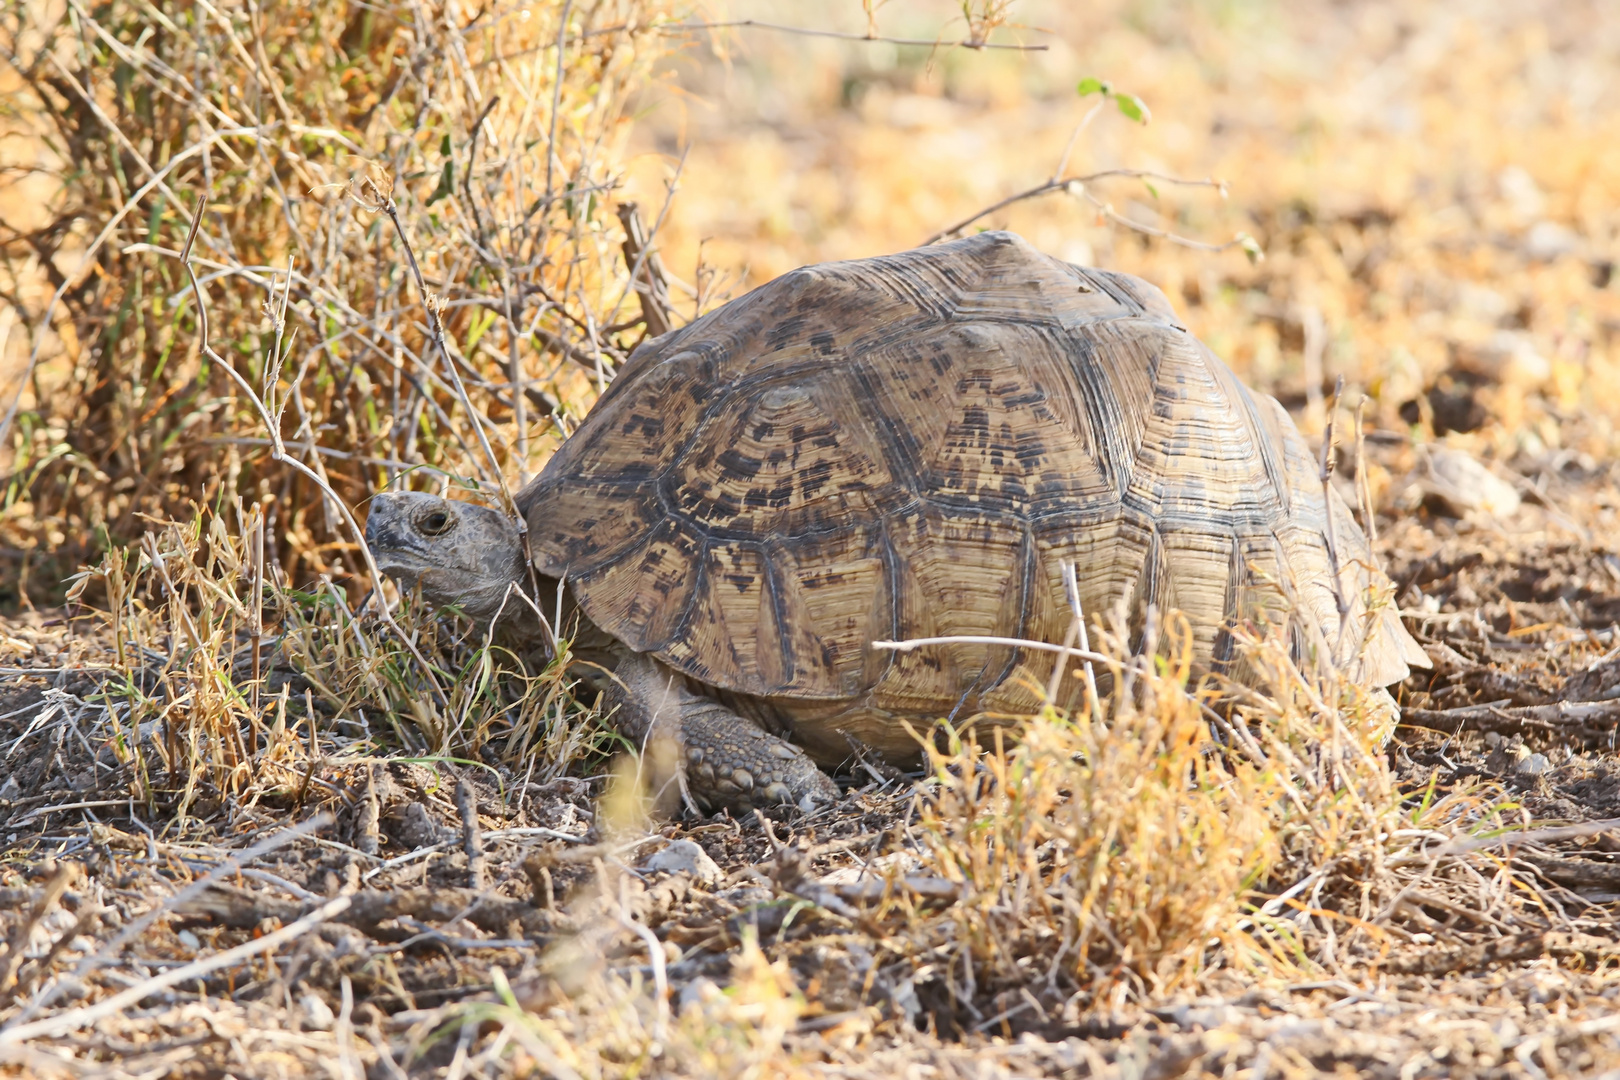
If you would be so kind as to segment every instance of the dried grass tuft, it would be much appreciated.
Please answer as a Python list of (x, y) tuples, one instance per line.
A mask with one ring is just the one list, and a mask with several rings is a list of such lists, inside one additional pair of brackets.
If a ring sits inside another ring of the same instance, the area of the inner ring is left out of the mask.
[(1048, 1007), (1019, 1000), (1019, 988), (1038, 987), (1039, 998), (1060, 1008), (1117, 1007), (1125, 996), (1157, 996), (1194, 984), (1221, 944), (1241, 957), (1256, 952), (1256, 940), (1239, 923), (1243, 896), (1276, 867), (1282, 852), (1274, 817), (1286, 801), (1284, 775), (1232, 754), (1214, 740), (1204, 697), (1187, 693), (1191, 633), (1179, 615), (1169, 623), (1174, 644), (1166, 659), (1130, 659), (1111, 637), (1102, 641), (1103, 652), (1116, 658), (1113, 684), (1123, 689), (1106, 700), (1096, 717), (1049, 708), (1020, 727), (1016, 744), (998, 737), (987, 753), (968, 738), (930, 752), (932, 790), (918, 807), (923, 866), (965, 887), (968, 898), (940, 917), (953, 956), (938, 967), (954, 974), (953, 989), (974, 1013), (978, 1001), (1011, 991), (1014, 1012)]
[(1116, 688), (1093, 715), (1048, 708), (987, 748), (964, 736), (928, 751), (930, 777), (916, 804), (916, 851), (922, 869), (958, 885), (962, 901), (934, 913), (913, 908), (897, 949), (944, 992), (944, 1025), (992, 1031), (1048, 1028), (1224, 985), (1365, 976), (1429, 919), (1409, 901), (1414, 892), (1483, 924), (1536, 925), (1546, 902), (1532, 883), (1474, 890), (1492, 871), (1467, 836), (1513, 828), (1512, 806), (1497, 792), (1463, 786), (1438, 799), (1432, 790), (1401, 790), (1384, 754), (1389, 718), (1380, 697), (1342, 680), (1309, 680), (1295, 667), (1281, 634), (1249, 638), (1242, 646), (1261, 683), (1219, 708), (1213, 685), (1189, 691), (1191, 636), (1186, 620), (1172, 612), (1157, 656), (1130, 651), (1119, 632), (1099, 637)]
[(648, 1074), (704, 1078), (799, 1075), (794, 1054), (784, 1051), (784, 1042), (806, 1005), (785, 962), (769, 960), (751, 934), (734, 954), (726, 987), (707, 979), (697, 980), (674, 1005), (637, 974), (594, 973), (567, 994), (549, 976), (532, 974), (513, 983), (496, 971), (494, 999), (455, 1010), (444, 1030), (477, 1023), (499, 1027), (481, 1055), (468, 1061), (469, 1068), (502, 1061), (514, 1076), (631, 1077)]
[(408, 601), (402, 615), (410, 639), (384, 632), (377, 614), (361, 614), (345, 589), (326, 578), (304, 590), (252, 563), (252, 520), (233, 528), (212, 511), (196, 510), (188, 521), (155, 522), (138, 549), (116, 548), (74, 580), (72, 595), (94, 591), (107, 599), (80, 622), (80, 632), (113, 642), (112, 669), (72, 712), (58, 710), (33, 727), (12, 753), (65, 736), (56, 729), (79, 728), (79, 737), (102, 748), (96, 786), (133, 797), (148, 813), (173, 819), (184, 833), (187, 821), (246, 815), (325, 801), (318, 773), (385, 755), (446, 764), (505, 765), (537, 784), (604, 764), (616, 740), (593, 711), (574, 700), (567, 641), (562, 639), (558, 657), (537, 671), (451, 614), (440, 618)]

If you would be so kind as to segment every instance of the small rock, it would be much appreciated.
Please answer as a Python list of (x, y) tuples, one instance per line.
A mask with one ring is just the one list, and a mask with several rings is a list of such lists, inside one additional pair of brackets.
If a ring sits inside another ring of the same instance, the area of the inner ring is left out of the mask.
[(1532, 753), (1516, 765), (1514, 771), (1522, 775), (1538, 776), (1548, 771), (1551, 767), (1551, 763), (1548, 757), (1539, 753)]
[(1552, 376), (1552, 362), (1537, 349), (1533, 338), (1523, 331), (1499, 330), (1473, 352), (1474, 362), (1490, 377), (1499, 382), (1530, 386), (1539, 385)]
[(334, 1025), (336, 1017), (329, 1006), (318, 995), (311, 993), (303, 996), (300, 1005), (304, 1013), (304, 1022), (306, 1027), (312, 1030), (330, 1030)]
[(413, 801), (406, 805), (403, 815), (403, 820), (398, 830), (398, 837), (411, 851), (435, 845), (451, 835), (430, 817), (426, 809), (421, 803)]
[(672, 842), (652, 855), (640, 865), (640, 869), (647, 871), (660, 871), (668, 873), (687, 873), (699, 881), (709, 884), (718, 883), (725, 875), (709, 855), (695, 841), (680, 839)]
[(819, 883), (825, 885), (845, 885), (857, 883), (864, 879), (881, 880), (893, 874), (904, 874), (918, 868), (920, 863), (912, 853), (901, 850), (871, 860), (864, 866), (853, 866), (838, 868), (820, 878)]
[(1547, 261), (1576, 251), (1580, 245), (1580, 237), (1566, 226), (1547, 220), (1535, 222), (1526, 233), (1523, 246), (1526, 255), (1533, 259)]
[(1502, 170), (1496, 178), (1499, 194), (1509, 207), (1521, 220), (1538, 218), (1545, 205), (1545, 196), (1534, 178), (1522, 166), (1510, 165)]
[(1531, 756), (1528, 748), (1523, 745), (1521, 740), (1516, 737), (1512, 740), (1501, 743), (1486, 756), (1485, 763), (1486, 769), (1498, 776), (1517, 771), (1522, 763)]
[(1519, 508), (1521, 500), (1514, 486), (1495, 475), (1489, 468), (1465, 452), (1441, 446), (1427, 446), (1419, 449), (1425, 466), (1419, 483), (1426, 493), (1438, 499), (1457, 517), (1465, 517), (1475, 512), (1498, 517), (1510, 515)]

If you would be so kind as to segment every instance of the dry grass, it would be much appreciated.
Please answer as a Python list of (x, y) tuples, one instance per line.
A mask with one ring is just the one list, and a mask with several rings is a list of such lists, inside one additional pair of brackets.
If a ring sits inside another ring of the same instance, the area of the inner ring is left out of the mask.
[[(212, 199), (198, 236), (195, 263), (211, 301), (212, 343), (269, 406), (289, 451), (352, 506), (385, 484), (421, 483), (499, 496), (507, 478), (531, 473), (644, 331), (624, 260), (613, 195), (629, 96), (643, 84), (660, 39), (646, 32), (666, 11), (643, 0), (475, 10), (454, 4), (213, 6), (173, 17), (141, 3), (8, 7), (0, 37), (11, 59), (12, 112), (45, 132), (55, 155), (55, 189), (42, 204), (0, 191), (9, 231), (0, 235), (1, 276), (29, 350), (16, 415), (0, 423), (10, 476), (0, 526), (21, 586), (47, 596), (74, 564), (142, 532), (142, 515), (181, 515), (188, 504), (262, 507), (279, 573), (300, 584), (356, 571), (355, 540), (314, 480), (270, 462), (262, 421), (237, 384), (199, 349), (196, 301), (177, 258), (199, 197)], [(49, 302), (26, 304), (22, 294), (42, 269), (57, 287)], [(379, 206), (391, 195), (408, 233), (397, 236)], [(433, 348), (427, 304), (443, 320), (445, 353)], [(420, 293), (406, 238), (431, 296)]]
[(401, 619), (411, 629), (408, 643), (384, 629), (376, 616), (357, 615), (345, 591), (328, 581), (304, 591), (267, 577), (258, 596), (251, 546), (219, 516), (200, 510), (187, 522), (167, 522), (147, 533), (138, 552), (116, 548), (74, 582), (73, 596), (95, 584), (109, 602), (79, 631), (112, 643), (112, 670), (84, 721), (93, 741), (111, 747), (116, 774), (97, 783), (125, 791), (183, 829), (201, 798), (204, 818), (227, 806), (249, 813), (258, 805), (303, 807), (316, 765), (364, 761), (385, 750), (430, 759), (513, 763), (531, 781), (547, 782), (605, 754), (609, 734), (575, 704), (567, 677), (567, 642), (562, 642), (561, 659), (532, 674), (512, 655), (457, 621), (407, 607)]
[[(245, 547), (215, 518), (156, 529), (140, 553), (113, 552), (98, 571), (117, 604), (83, 640), (101, 647), (69, 670), (106, 670), (86, 684), (48, 689), (3, 748), (31, 783), (9, 794), (8, 942), (0, 956), (0, 1056), (36, 1072), (64, 1056), (129, 1076), (174, 1063), (169, 1046), (201, 1037), (211, 1061), (247, 1061), (249, 1074), (398, 1067), (410, 1075), (797, 1075), (849, 1068), (869, 1053), (893, 1063), (973, 1059), (993, 1036), (1029, 1035), (1019, 1052), (1054, 1068), (1079, 1051), (1058, 1036), (1089, 1032), (1094, 1073), (1131, 1067), (1110, 1036), (1188, 1003), (1315, 987), (1373, 987), (1392, 973), (1464, 970), (1522, 957), (1556, 956), (1603, 970), (1616, 954), (1603, 913), (1543, 875), (1560, 842), (1595, 829), (1531, 830), (1503, 792), (1481, 783), (1396, 780), (1381, 749), (1385, 722), (1357, 688), (1302, 679), (1278, 641), (1250, 641), (1249, 659), (1269, 680), (1223, 716), (1188, 688), (1186, 629), (1173, 613), (1157, 654), (1132, 653), (1106, 633), (1096, 643), (1117, 687), (1095, 717), (1048, 710), (987, 751), (960, 739), (936, 750), (917, 784), (876, 779), (778, 841), (769, 823), (691, 822), (683, 835), (712, 847), (729, 877), (670, 876), (639, 869), (646, 852), (684, 831), (642, 825), (633, 799), (609, 796), (584, 809), (575, 777), (600, 771), (613, 747), (554, 667), (532, 675), (426, 615), (404, 618), (452, 688), (449, 706), (437, 709), (403, 646), (331, 589), (318, 597), (266, 583), (262, 699), (253, 709)], [(1249, 1060), (1255, 1044), (1200, 1036), (1177, 1049), (1185, 1065)], [(141, 1019), (98, 1020), (121, 1003), (151, 1000)], [(1602, 1034), (1560, 1034), (1569, 1061)]]

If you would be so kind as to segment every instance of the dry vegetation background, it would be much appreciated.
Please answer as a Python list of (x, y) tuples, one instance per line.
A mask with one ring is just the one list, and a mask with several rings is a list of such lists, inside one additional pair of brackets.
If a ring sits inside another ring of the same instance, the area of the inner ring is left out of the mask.
[[(1103, 222), (1091, 204), (1061, 194), (1021, 204), (978, 224), (1013, 228), (1053, 255), (1141, 274), (1164, 288), (1197, 333), (1250, 382), (1303, 402), (1306, 343), (1319, 319), (1323, 385), (1344, 374), (1349, 401), (1366, 390), (1381, 428), (1484, 429), (1469, 445), (1501, 458), (1567, 448), (1599, 456), (1612, 452), (1617, 293), (1609, 287), (1620, 212), (1620, 111), (1614, 107), (1620, 27), (1601, 3), (1030, 3), (1013, 6), (1005, 39), (1049, 46), (1043, 53), (942, 52), (738, 32), (727, 64), (692, 50), (669, 66), (694, 97), (660, 104), (635, 130), (632, 190), (653, 192), (687, 145), (680, 198), (661, 238), (666, 264), (690, 280), (698, 260), (755, 285), (802, 263), (904, 249), (976, 210), (1051, 178), (1091, 104), (1074, 93), (1079, 78), (1095, 75), (1143, 98), (1154, 113), (1146, 127), (1105, 109), (1072, 144), (1067, 176), (1125, 167), (1228, 182), (1229, 197), (1120, 179), (1096, 183), (1094, 193), (1133, 220), (1216, 244), (1250, 231), (1268, 256), (1253, 267), (1236, 248), (1215, 256), (1145, 239)], [(880, 9), (885, 32), (934, 37), (953, 5), (896, 2)], [(748, 15), (791, 22), (801, 4), (748, 4)], [(860, 33), (865, 25), (853, 4), (829, 24)], [(1592, 422), (1575, 437), (1560, 422), (1577, 412)]]
[[(1620, 413), (1620, 23), (1602, 2), (842, 2), (288, 3), (13, 0), (0, 14), (0, 666), (0, 1071), (97, 1075), (1246, 1075), (1571, 1075), (1620, 1068), (1616, 934), (1620, 595), (1613, 457)], [(1336, 379), (1367, 406), (1368, 449), (1345, 466), (1367, 481), (1399, 601), (1438, 665), (1400, 689), (1409, 722), (1387, 752), (1356, 688), (1310, 685), (1265, 641), (1252, 646), (1272, 676), (1231, 725), (1213, 727), (1183, 688), (1173, 619), (1164, 670), (1099, 639), (1136, 694), (1090, 717), (1035, 717), (1019, 746), (940, 750), (919, 775), (856, 771), (844, 802), (810, 820), (651, 822), (612, 734), (556, 663), (539, 672), (370, 580), (350, 519), (385, 484), (490, 499), (537, 469), (669, 302), (678, 323), (798, 264), (903, 250), (979, 209), (1048, 180), (1123, 168), (1226, 183), (1224, 189), (1110, 178), (1007, 207), (972, 227), (1011, 227), (1054, 255), (1143, 275), (1163, 287), (1195, 332), (1320, 436)], [(922, 47), (785, 34), (757, 26), (700, 34), (669, 29), (676, 19), (765, 22), (947, 42), (982, 33), (1041, 51)], [(1075, 92), (1082, 77), (1106, 79), (1153, 110), (1146, 126)], [(180, 254), (205, 191), (191, 265), (207, 299), (208, 337)], [(624, 230), (634, 201), (668, 280)], [(1155, 239), (1109, 215), (1221, 249)]]

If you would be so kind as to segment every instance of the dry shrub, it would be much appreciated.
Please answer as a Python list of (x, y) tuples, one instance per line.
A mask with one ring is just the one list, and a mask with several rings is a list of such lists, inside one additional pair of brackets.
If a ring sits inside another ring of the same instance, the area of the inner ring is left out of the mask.
[[(0, 453), (10, 457), (0, 541), (43, 597), (75, 562), (141, 533), (141, 515), (185, 516), (188, 504), (263, 506), (283, 576), (300, 584), (356, 571), (355, 539), (308, 479), (267, 460), (265, 433), (250, 400), (199, 350), (196, 300), (177, 257), (199, 196), (210, 197), (193, 260), (209, 299), (213, 344), (274, 409), (288, 449), (354, 507), (385, 484), (418, 482), (498, 493), (504, 475), (525, 476), (544, 460), (569, 415), (579, 415), (644, 331), (612, 202), (629, 98), (644, 84), (660, 38), (645, 31), (666, 13), (658, 0), (599, 0), (492, 8), (444, 2), (254, 4), (239, 0), (170, 13), (135, 0), (86, 7), (73, 0), (60, 10), (13, 4), (0, 19), (0, 36), (21, 86), (12, 107), (49, 130), (58, 188), (25, 226), (18, 187), (0, 191), (0, 272), (38, 355)], [(420, 295), (406, 242), (377, 206), (390, 194), (432, 297)], [(38, 273), (50, 274), (60, 302), (25, 306), (22, 287)], [(424, 299), (443, 314), (446, 351), (431, 346)]]
[(930, 754), (936, 788), (922, 815), (925, 862), (944, 876), (969, 886), (970, 897), (951, 911), (957, 939), (990, 992), (1040, 976), (1071, 974), (1089, 983), (1093, 972), (1134, 972), (1158, 990), (1182, 983), (1199, 965), (1206, 941), (1233, 927), (1238, 897), (1277, 861), (1277, 842), (1265, 809), (1280, 797), (1277, 777), (1217, 753), (1200, 700), (1186, 692), (1190, 649), (1174, 649), (1170, 663), (1139, 672), (1128, 689), (1107, 701), (1105, 716), (1067, 715), (1054, 708), (1026, 722), (1014, 747), (1001, 741), (986, 755), (969, 740)]
[[(76, 716), (57, 716), (101, 747), (99, 786), (120, 791), (181, 822), (266, 805), (286, 808), (321, 795), (312, 785), (320, 767), (361, 761), (384, 750), (427, 758), (511, 763), (540, 783), (602, 759), (613, 739), (594, 714), (576, 703), (567, 673), (568, 642), (560, 642), (560, 657), (533, 671), (461, 620), (407, 608), (410, 644), (382, 631), (374, 615), (359, 614), (345, 590), (328, 579), (301, 590), (254, 562), (254, 521), (238, 507), (234, 520), (200, 509), (185, 521), (155, 522), (137, 549), (114, 548), (92, 569), (77, 574), (70, 594), (93, 590), (107, 599), (87, 617), (113, 646), (113, 670)], [(52, 726), (47, 716), (36, 735), (46, 738)], [(410, 648), (430, 662), (425, 671)]]
[(1211, 975), (1230, 970), (1249, 980), (1331, 970), (1348, 961), (1375, 963), (1406, 932), (1377, 925), (1396, 913), (1389, 901), (1437, 866), (1409, 861), (1407, 877), (1391, 872), (1389, 853), (1499, 821), (1500, 806), (1465, 789), (1446, 798), (1409, 801), (1393, 781), (1382, 748), (1389, 727), (1379, 697), (1340, 679), (1320, 681), (1302, 676), (1280, 634), (1247, 639), (1244, 652), (1261, 676), (1261, 690), (1242, 690), (1218, 712), (1213, 686), (1189, 691), (1191, 636), (1186, 620), (1175, 612), (1166, 620), (1167, 644), (1155, 657), (1131, 652), (1119, 632), (1101, 637), (1116, 688), (1092, 716), (1049, 708), (986, 750), (967, 737), (929, 751), (931, 784), (918, 801), (919, 852), (923, 867), (962, 886), (962, 901), (935, 915), (914, 915), (903, 953), (928, 959), (928, 975), (949, 991), (945, 1011), (967, 1026), (1044, 1023), (1209, 988)]

